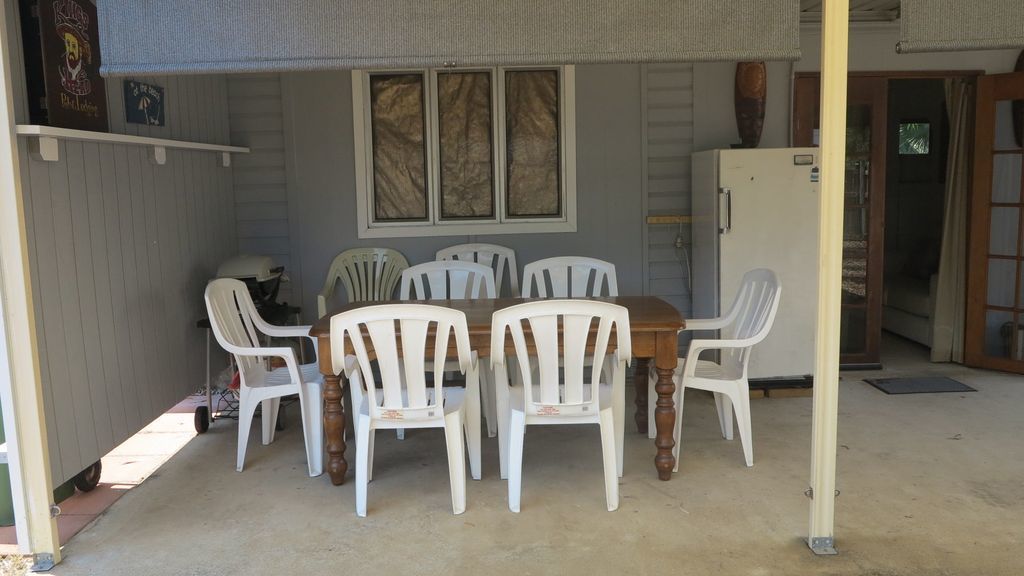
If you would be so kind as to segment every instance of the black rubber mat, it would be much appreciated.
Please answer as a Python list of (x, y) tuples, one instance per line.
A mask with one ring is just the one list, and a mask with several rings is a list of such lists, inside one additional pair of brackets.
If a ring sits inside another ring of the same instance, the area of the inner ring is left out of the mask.
[(866, 378), (866, 382), (888, 394), (944, 393), (953, 392), (971, 392), (977, 390), (951, 378), (945, 377), (905, 377), (903, 378)]

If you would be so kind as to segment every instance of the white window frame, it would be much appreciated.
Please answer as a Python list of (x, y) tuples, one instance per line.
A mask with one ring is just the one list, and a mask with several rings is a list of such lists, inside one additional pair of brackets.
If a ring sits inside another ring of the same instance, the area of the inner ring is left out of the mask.
[[(575, 66), (484, 67), (380, 71), (354, 70), (352, 76), (353, 125), (358, 238), (418, 237), (448, 235), (476, 235), (568, 232), (577, 232), (576, 186)], [(439, 152), (439, 134), (436, 126), (437, 108), (437, 73), (450, 71), (484, 71), (492, 72), (493, 151), (495, 217), (473, 220), (440, 221)], [(505, 119), (505, 71), (516, 69), (534, 70), (548, 69), (559, 70), (560, 157), (561, 167), (561, 217), (511, 218), (507, 216), (505, 181), (506, 174)], [(370, 128), (369, 76), (374, 73), (423, 75), (425, 82), (427, 184), (428, 218), (423, 221), (375, 222), (373, 211), (373, 180), (372, 132)]]

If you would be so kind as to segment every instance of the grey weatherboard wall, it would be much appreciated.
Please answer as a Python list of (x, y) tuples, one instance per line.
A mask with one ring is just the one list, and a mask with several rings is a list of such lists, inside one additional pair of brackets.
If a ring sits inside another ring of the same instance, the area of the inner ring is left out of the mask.
[[(508, 245), (516, 250), (520, 267), (529, 261), (553, 255), (584, 255), (606, 259), (616, 264), (621, 294), (648, 293), (663, 296), (685, 312), (689, 310), (689, 296), (679, 252), (673, 247), (677, 226), (646, 226), (646, 214), (689, 214), (689, 155), (692, 149), (692, 68), (688, 65), (589, 65), (576, 67), (577, 181), (578, 233), (522, 234), (376, 239), (357, 239), (350, 75), (345, 72), (288, 73), (228, 77), (233, 144), (252, 146), (254, 155), (263, 154), (268, 163), (248, 167), (247, 160), (235, 164), (235, 190), (240, 248), (269, 254), (288, 266), (294, 302), (302, 305), (307, 323), (315, 318), (315, 298), (331, 260), (341, 250), (358, 246), (383, 246), (398, 249), (413, 263), (432, 260), (436, 249), (458, 243), (474, 241)], [(283, 120), (273, 114), (279, 100)]]
[[(53, 482), (64, 482), (101, 457), (202, 384), (205, 365), (205, 335), (194, 324), (204, 314), (203, 289), (219, 263), (237, 250), (231, 168), (221, 168), (219, 154), (167, 149), (167, 163), (161, 167), (149, 162), (145, 147), (60, 140), (60, 161), (46, 162), (29, 158), (27, 138), (19, 138), (31, 275)], [(108, 80), (110, 132), (220, 144), (228, 143), (227, 85), (223, 76), (165, 78), (137, 77), (166, 87), (166, 127), (153, 127), (125, 124), (120, 80)], [(16, 121), (27, 124), (19, 33), (14, 30), (10, 37), (15, 71)], [(15, 2), (4, 2), (9, 22), (17, 22)]]

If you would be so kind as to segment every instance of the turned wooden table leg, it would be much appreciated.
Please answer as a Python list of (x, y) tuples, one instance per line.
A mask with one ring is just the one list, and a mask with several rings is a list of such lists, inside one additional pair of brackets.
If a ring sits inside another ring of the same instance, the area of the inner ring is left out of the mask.
[(634, 375), (635, 399), (636, 412), (635, 413), (635, 422), (639, 433), (643, 434), (647, 434), (649, 428), (648, 415), (648, 385), (649, 359), (645, 358), (636, 358), (635, 363), (636, 367)]
[(677, 353), (678, 336), (676, 331), (660, 332), (657, 337), (655, 364), (658, 378), (655, 388), (657, 395), (657, 402), (655, 412), (655, 420), (657, 432), (655, 443), (657, 448), (655, 463), (659, 478), (664, 481), (670, 479), (676, 463), (673, 455), (674, 441), (674, 432), (676, 413), (674, 405), (675, 384), (673, 378), (674, 371), (677, 363)]
[(672, 378), (674, 370), (670, 369), (657, 368), (658, 380), (655, 389), (658, 395), (655, 416), (657, 435), (655, 443), (657, 448), (657, 454), (655, 462), (660, 480), (669, 480), (675, 465), (675, 458), (672, 453), (674, 446), (674, 430), (676, 414), (674, 404), (675, 385)]
[(348, 468), (348, 464), (344, 457), (346, 446), (344, 438), (345, 424), (345, 415), (342, 401), (343, 397), (343, 388), (340, 375), (329, 375), (324, 377), (324, 399), (325, 403), (324, 424), (326, 436), (326, 449), (328, 456), (327, 469), (333, 485), (343, 485)]

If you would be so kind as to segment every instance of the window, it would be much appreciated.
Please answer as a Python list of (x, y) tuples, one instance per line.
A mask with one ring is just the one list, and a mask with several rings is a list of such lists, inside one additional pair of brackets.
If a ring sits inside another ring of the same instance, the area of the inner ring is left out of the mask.
[(410, 236), (576, 231), (575, 174), (574, 68), (558, 67), (445, 69), (409, 71), (353, 71), (353, 97), (359, 238)]
[(930, 151), (930, 124), (927, 122), (900, 122), (898, 130), (898, 151), (900, 155), (928, 155)]

